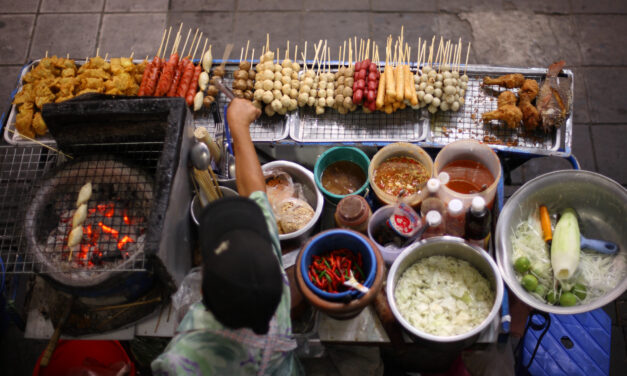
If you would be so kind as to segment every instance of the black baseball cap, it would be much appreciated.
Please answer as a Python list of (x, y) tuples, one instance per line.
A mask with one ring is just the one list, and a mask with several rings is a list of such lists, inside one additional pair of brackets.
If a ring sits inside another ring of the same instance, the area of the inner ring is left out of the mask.
[(204, 306), (224, 325), (233, 329), (248, 327), (258, 334), (268, 333), (269, 323), (277, 308), (281, 298), (283, 287), (283, 281), (277, 257), (273, 250), (272, 243), (267, 224), (261, 208), (252, 200), (242, 197), (230, 197), (214, 201), (205, 207), (201, 215), (199, 231), (200, 248), (203, 260), (203, 271), (202, 292)]

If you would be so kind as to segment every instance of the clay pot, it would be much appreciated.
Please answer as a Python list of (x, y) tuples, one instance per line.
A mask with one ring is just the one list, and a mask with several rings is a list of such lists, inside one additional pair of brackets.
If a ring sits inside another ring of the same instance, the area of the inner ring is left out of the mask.
[(334, 318), (339, 319), (349, 319), (356, 316), (367, 306), (374, 301), (375, 297), (381, 289), (383, 284), (385, 271), (384, 269), (385, 263), (376, 245), (362, 234), (351, 230), (341, 230), (348, 231), (360, 237), (370, 244), (375, 255), (376, 263), (376, 274), (368, 293), (358, 298), (353, 299), (347, 302), (335, 301), (331, 301), (320, 297), (309, 288), (304, 281), (300, 266), (303, 255), (303, 252), (316, 237), (322, 236), (326, 233), (338, 230), (327, 230), (317, 235), (308, 241), (302, 248), (296, 260), (295, 269), (296, 284), (307, 301), (314, 307)]

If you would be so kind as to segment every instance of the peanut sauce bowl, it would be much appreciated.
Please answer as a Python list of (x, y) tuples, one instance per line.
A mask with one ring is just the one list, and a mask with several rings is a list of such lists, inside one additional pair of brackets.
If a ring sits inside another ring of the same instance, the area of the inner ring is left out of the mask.
[(420, 147), (413, 144), (402, 142), (398, 142), (386, 146), (377, 152), (373, 157), (370, 164), (368, 172), (368, 178), (371, 186), (378, 200), (385, 205), (390, 205), (396, 203), (398, 199), (397, 195), (390, 194), (383, 189), (377, 184), (376, 179), (377, 170), (383, 163), (389, 159), (397, 157), (409, 157), (419, 162), (423, 167), (425, 171), (425, 176), (420, 178), (421, 182), (416, 187), (403, 179), (397, 179), (402, 181), (398, 181), (394, 184), (401, 190), (409, 190), (408, 195), (404, 196), (408, 201), (408, 204), (413, 207), (418, 207), (426, 194), (426, 190), (423, 189), (426, 185), (427, 180), (433, 175), (433, 163), (432, 159), (426, 151)]
[[(322, 153), (315, 163), (314, 170), (315, 181), (318, 188), (324, 195), (327, 200), (336, 205), (342, 198), (353, 194), (362, 195), (366, 194), (367, 188), (369, 183), (367, 177), (370, 160), (366, 154), (358, 148), (341, 146), (342, 147), (334, 147)], [(365, 178), (363, 184), (353, 192), (345, 194), (338, 194), (331, 192), (325, 188), (322, 177), (326, 169), (331, 165), (337, 162), (343, 161), (352, 162), (361, 168)]]

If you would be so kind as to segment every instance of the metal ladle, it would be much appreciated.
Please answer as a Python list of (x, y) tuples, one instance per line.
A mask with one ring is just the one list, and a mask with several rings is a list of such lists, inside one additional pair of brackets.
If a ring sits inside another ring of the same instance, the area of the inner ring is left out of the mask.
[(190, 155), (193, 166), (197, 169), (202, 171), (207, 170), (211, 162), (211, 157), (210, 152), (208, 148), (205, 143), (199, 142), (195, 142), (195, 143), (190, 150)]

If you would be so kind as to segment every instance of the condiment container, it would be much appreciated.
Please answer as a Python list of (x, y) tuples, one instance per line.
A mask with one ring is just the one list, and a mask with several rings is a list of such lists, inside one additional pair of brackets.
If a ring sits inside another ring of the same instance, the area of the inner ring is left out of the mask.
[(487, 250), (491, 231), (491, 214), (487, 207), (483, 198), (478, 196), (473, 199), (470, 209), (466, 215), (465, 234), (469, 243), (479, 246)]
[(465, 229), (465, 216), (466, 214), (464, 210), (463, 203), (458, 199), (452, 199), (449, 203), (446, 218), (446, 234), (449, 235), (459, 237), (464, 237)]
[(378, 248), (386, 264), (391, 265), (404, 248), (401, 247), (405, 240), (405, 239), (398, 234), (389, 226), (388, 221), (390, 217), (394, 212), (395, 207), (392, 205), (388, 205), (380, 208), (373, 213), (368, 223), (368, 237)]
[(339, 195), (332, 193), (325, 189), (322, 183), (322, 175), (326, 168), (335, 162), (344, 161), (352, 162), (358, 165), (363, 171), (366, 178), (362, 186), (350, 194), (364, 195), (368, 186), (368, 169), (370, 162), (370, 160), (366, 154), (358, 148), (352, 147), (333, 147), (320, 155), (316, 161), (314, 168), (314, 175), (316, 186), (323, 194), (327, 200), (334, 204), (338, 203), (343, 198), (350, 195)]
[[(377, 186), (374, 182), (375, 171), (379, 166), (383, 162), (390, 158), (397, 157), (410, 157), (415, 159), (423, 165), (427, 173), (427, 179), (431, 178), (433, 174), (433, 162), (430, 156), (421, 148), (413, 144), (402, 142), (398, 142), (386, 146), (377, 152), (372, 158), (368, 172), (368, 177), (371, 187), (379, 201), (386, 205), (395, 204), (398, 198), (385, 192)], [(418, 187), (419, 193), (408, 197), (408, 204), (417, 209), (426, 194), (424, 187)]]
[(445, 218), (446, 210), (445, 203), (438, 197), (441, 185), (441, 181), (436, 178), (430, 178), (427, 183), (427, 196), (422, 202), (420, 210), (421, 216), (425, 217), (428, 212), (434, 210), (438, 211), (441, 215), (444, 221)]
[(436, 210), (432, 210), (427, 213), (426, 218), (427, 227), (422, 236), (422, 239), (427, 239), (432, 237), (444, 235), (445, 231), (445, 227), (443, 221), (442, 215)]
[(488, 207), (491, 208), (496, 194), (498, 183), (501, 177), (502, 171), (500, 160), (496, 154), (490, 147), (475, 140), (459, 140), (451, 143), (445, 146), (437, 155), (434, 162), (434, 173), (437, 177), (444, 167), (451, 162), (462, 160), (469, 160), (481, 163), (488, 169), (494, 178), (494, 181), (482, 191), (477, 193), (469, 194), (460, 193), (455, 191), (443, 184), (440, 190), (440, 196), (446, 204), (455, 198), (461, 200), (466, 209), (470, 207), (473, 198), (479, 196), (483, 197)]
[(337, 227), (351, 229), (367, 235), (368, 221), (372, 215), (372, 212), (367, 202), (362, 196), (356, 195), (351, 195), (343, 198), (338, 204), (334, 216)]

